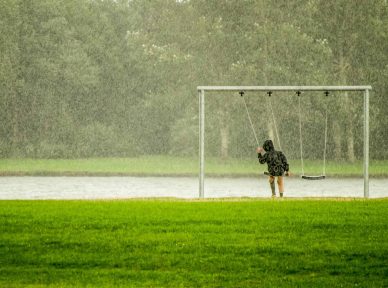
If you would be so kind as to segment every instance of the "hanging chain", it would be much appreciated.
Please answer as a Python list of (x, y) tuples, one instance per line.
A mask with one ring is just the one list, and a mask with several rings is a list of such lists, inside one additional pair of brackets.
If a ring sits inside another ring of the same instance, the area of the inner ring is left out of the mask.
[(269, 97), (269, 104), (271, 112), (274, 125), (275, 129), (275, 131), (279, 147), (280, 151), (281, 149), (282, 151), (281, 144), (278, 131), (275, 117), (273, 109), (272, 104), (271, 98), (270, 98), (272, 94), (272, 91), (271, 91), (267, 92), (267, 93)]
[(259, 144), (255, 130), (252, 122), (248, 108), (244, 97), (244, 93), (245, 92), (241, 91), (239, 92), (243, 100), (246, 110), (248, 117), (251, 127), (252, 130), (256, 141), (257, 146), (259, 146)]

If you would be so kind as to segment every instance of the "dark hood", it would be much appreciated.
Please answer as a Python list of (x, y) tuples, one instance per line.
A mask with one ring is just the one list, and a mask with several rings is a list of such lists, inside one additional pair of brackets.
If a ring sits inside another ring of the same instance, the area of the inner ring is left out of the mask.
[(266, 140), (263, 145), (263, 149), (267, 152), (274, 151), (274, 146), (272, 140)]

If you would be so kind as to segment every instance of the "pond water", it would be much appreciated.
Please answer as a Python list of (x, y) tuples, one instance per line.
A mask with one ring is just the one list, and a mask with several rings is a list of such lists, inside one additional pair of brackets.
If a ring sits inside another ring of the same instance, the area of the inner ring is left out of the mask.
[[(21, 199), (123, 199), (128, 198), (171, 197), (190, 199), (198, 197), (198, 178), (180, 177), (0, 177), (0, 200)], [(363, 197), (363, 179), (346, 178), (342, 179), (338, 178), (310, 181), (294, 177), (285, 179), (285, 197)], [(270, 197), (270, 188), (266, 176), (256, 178), (205, 178), (205, 198), (240, 197)], [(370, 198), (377, 198), (388, 197), (388, 179), (370, 179)]]

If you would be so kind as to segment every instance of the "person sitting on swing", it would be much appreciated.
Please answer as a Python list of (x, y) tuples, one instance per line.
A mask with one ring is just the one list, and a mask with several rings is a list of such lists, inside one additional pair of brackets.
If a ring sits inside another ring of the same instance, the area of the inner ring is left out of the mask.
[(268, 167), (269, 177), (269, 181), (272, 193), (272, 198), (276, 197), (275, 186), (275, 177), (277, 177), (278, 188), (280, 197), (283, 197), (284, 189), (284, 184), (283, 175), (289, 176), (289, 165), (287, 161), (286, 157), (283, 152), (275, 150), (272, 140), (266, 140), (263, 145), (263, 147), (259, 147), (255, 150), (258, 154), (259, 162), (262, 164), (267, 163)]

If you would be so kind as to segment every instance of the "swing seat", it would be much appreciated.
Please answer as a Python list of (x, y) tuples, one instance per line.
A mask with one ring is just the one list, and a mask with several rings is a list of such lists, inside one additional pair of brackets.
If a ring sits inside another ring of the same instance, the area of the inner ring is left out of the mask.
[(264, 175), (271, 176), (271, 175), (267, 170), (266, 172), (265, 170)]
[(310, 176), (302, 175), (301, 178), (307, 180), (322, 180), (326, 178), (326, 176), (324, 175), (314, 176)]

